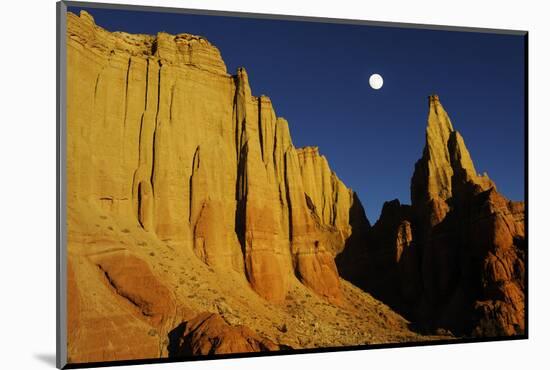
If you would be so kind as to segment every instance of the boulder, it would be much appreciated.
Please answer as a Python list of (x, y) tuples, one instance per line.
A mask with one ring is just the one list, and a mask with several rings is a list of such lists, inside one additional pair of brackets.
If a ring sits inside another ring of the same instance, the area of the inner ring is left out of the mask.
[(205, 312), (196, 316), (190, 320), (184, 322), (170, 332), (169, 357), (181, 357), (199, 355), (232, 354), (265, 351), (276, 351), (281, 349), (278, 345), (267, 339), (261, 337), (247, 327), (242, 325), (234, 326), (227, 323), (221, 315)]

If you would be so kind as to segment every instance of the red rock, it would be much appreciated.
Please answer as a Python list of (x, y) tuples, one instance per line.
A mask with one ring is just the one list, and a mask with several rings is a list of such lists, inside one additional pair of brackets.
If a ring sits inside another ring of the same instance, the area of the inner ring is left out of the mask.
[(154, 323), (158, 325), (168, 316), (174, 315), (175, 309), (174, 296), (158, 279), (151, 271), (146, 262), (132, 255), (123, 253), (111, 253), (100, 257), (97, 261), (97, 265), (105, 276), (111, 288), (115, 290), (118, 295), (128, 300), (140, 310), (141, 314), (148, 318)]
[(198, 315), (192, 319), (183, 323), (175, 329), (169, 335), (170, 339), (169, 352), (169, 357), (176, 357), (196, 355), (208, 355), (234, 353), (241, 353), (265, 351), (276, 351), (282, 348), (269, 340), (261, 337), (247, 327), (243, 326), (232, 326), (225, 321), (221, 315), (205, 312)]
[[(363, 256), (356, 253), (356, 257), (367, 261), (364, 273), (353, 281), (375, 294), (422, 327), (429, 329), (444, 328), (460, 335), (492, 336), (522, 334), (525, 328), (524, 301), (525, 280), (524, 249), (524, 206), (522, 202), (511, 202), (498, 192), (495, 185), (486, 174), (478, 175), (462, 137), (453, 127), (437, 96), (431, 96), (429, 102), (429, 110), (426, 143), (422, 157), (416, 164), (411, 183), (412, 209), (394, 202), (385, 205), (380, 218), (370, 231)], [(339, 266), (345, 275), (347, 266)]]
[(69, 256), (68, 287), (68, 357), (70, 362), (94, 362), (130, 359), (155, 358), (163, 353), (162, 341), (171, 325), (171, 318), (175, 313), (175, 306), (171, 292), (155, 276), (146, 262), (134, 255), (118, 252), (112, 252), (86, 257)]

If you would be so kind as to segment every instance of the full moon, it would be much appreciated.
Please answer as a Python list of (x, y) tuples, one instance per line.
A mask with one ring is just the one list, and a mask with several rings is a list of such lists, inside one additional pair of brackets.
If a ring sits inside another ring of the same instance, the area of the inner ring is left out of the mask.
[(376, 90), (380, 89), (383, 85), (383, 79), (381, 75), (377, 74), (372, 74), (369, 79), (369, 83), (371, 87), (372, 88)]

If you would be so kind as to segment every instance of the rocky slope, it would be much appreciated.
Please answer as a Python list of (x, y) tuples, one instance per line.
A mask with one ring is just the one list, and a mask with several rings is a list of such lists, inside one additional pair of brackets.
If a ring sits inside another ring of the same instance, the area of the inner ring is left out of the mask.
[(67, 20), (67, 120), (68, 278), (68, 349), (70, 363), (158, 357), (426, 340), (431, 339), (409, 331), (407, 321), (383, 304), (340, 278), (333, 258), (345, 248), (357, 249), (369, 225), (357, 196), (339, 180), (317, 148), (294, 148), (287, 121), (277, 116), (269, 97), (253, 97), (244, 68), (230, 76), (217, 48), (203, 38), (187, 34), (134, 35), (101, 29), (87, 12), (77, 16), (69, 12)]
[[(460, 132), (454, 130), (450, 120), (436, 95), (429, 97), (429, 111), (425, 146), (422, 157), (416, 164), (411, 183), (412, 206), (402, 205), (396, 200), (385, 203), (380, 219), (369, 232), (365, 245), (347, 249), (337, 258), (341, 274), (381, 299), (415, 322), (424, 330), (447, 329), (458, 335), (477, 336), (503, 336), (523, 334), (525, 329), (525, 255), (524, 208), (523, 202), (511, 202), (501, 195), (487, 175), (478, 175)], [(364, 267), (358, 273), (357, 260)]]

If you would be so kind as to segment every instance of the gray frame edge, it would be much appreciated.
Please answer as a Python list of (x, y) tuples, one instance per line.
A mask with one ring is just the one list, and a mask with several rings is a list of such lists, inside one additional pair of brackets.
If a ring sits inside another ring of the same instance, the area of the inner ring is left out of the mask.
[(67, 362), (67, 248), (66, 217), (66, 122), (66, 20), (67, 4), (62, 1), (56, 3), (56, 39), (57, 43), (56, 58), (56, 171), (56, 201), (57, 205), (56, 216), (56, 311), (56, 367), (60, 369), (66, 366)]
[(356, 25), (363, 25), (385, 27), (414, 29), (448, 31), (487, 33), (510, 35), (524, 35), (529, 31), (525, 30), (501, 29), (496, 29), (477, 27), (467, 27), (412, 23), (391, 22), (351, 19), (345, 19), (324, 17), (274, 14), (241, 12), (237, 11), (211, 10), (154, 6), (122, 4), (114, 4), (94, 2), (70, 1), (62, 1), (66, 6), (71, 7), (97, 8), (116, 10), (159, 12), (164, 13), (174, 13), (196, 15), (220, 16), (277, 20), (298, 21), (328, 23)]

